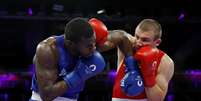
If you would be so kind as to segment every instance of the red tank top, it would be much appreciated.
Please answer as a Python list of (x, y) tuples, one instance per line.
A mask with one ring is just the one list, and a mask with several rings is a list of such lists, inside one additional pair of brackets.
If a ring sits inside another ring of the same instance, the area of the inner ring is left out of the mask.
[[(118, 98), (133, 99), (142, 99), (146, 98), (146, 95), (144, 90), (141, 94), (140, 94), (136, 96), (128, 96), (121, 90), (120, 86), (120, 82), (124, 76), (125, 74), (125, 66), (124, 61), (119, 65), (119, 69), (118, 69), (114, 84), (113, 89), (112, 99), (113, 98)], [(159, 50), (158, 55), (157, 61), (158, 65), (157, 63), (157, 68), (155, 72), (156, 72), (157, 72), (159, 64), (161, 59), (165, 53), (163, 51)], [(158, 73), (154, 73), (156, 74)]]

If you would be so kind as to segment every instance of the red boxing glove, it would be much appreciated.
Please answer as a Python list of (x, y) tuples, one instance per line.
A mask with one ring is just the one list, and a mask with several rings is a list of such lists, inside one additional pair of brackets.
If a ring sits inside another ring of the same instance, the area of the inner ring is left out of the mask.
[(89, 22), (93, 29), (96, 35), (96, 43), (99, 45), (103, 45), (107, 39), (108, 33), (107, 27), (105, 26), (103, 22), (95, 18), (91, 18), (88, 22)]
[(157, 59), (158, 50), (159, 49), (153, 48), (150, 46), (145, 46), (143, 47), (142, 47), (138, 50), (136, 52), (135, 57), (139, 64), (139, 66), (142, 68), (140, 68), (144, 83), (145, 86), (150, 87), (154, 86), (156, 82), (157, 65), (158, 64), (157, 61), (158, 63)]

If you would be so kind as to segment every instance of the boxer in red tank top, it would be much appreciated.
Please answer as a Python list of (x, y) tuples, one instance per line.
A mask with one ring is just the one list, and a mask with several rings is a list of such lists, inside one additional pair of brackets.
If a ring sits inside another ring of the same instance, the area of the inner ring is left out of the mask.
[[(128, 96), (121, 90), (120, 86), (120, 82), (124, 76), (125, 74), (125, 67), (124, 60), (121, 62), (120, 62), (117, 73), (115, 81), (113, 88), (113, 93), (112, 97), (114, 98), (127, 99), (146, 99), (146, 95), (145, 91), (139, 95), (137, 96)], [(156, 66), (157, 68), (154, 70), (158, 70), (159, 62), (160, 64), (161, 59), (164, 55), (166, 53), (162, 52), (164, 51), (158, 50), (158, 52), (156, 56), (157, 57), (156, 64), (157, 62)], [(156, 72), (153, 74), (157, 74), (157, 71), (153, 71)]]
[[(98, 47), (99, 51), (106, 51), (112, 48), (117, 47), (118, 47), (118, 63), (117, 74), (113, 88), (112, 101), (162, 101), (164, 100), (168, 90), (168, 86), (171, 79), (174, 73), (174, 63), (172, 59), (165, 53), (156, 47), (161, 43), (162, 29), (160, 23), (153, 19), (143, 19), (137, 26), (135, 30), (134, 36), (131, 35), (122, 30), (117, 30), (109, 31), (109, 34), (107, 40), (102, 47)], [(126, 68), (125, 60), (130, 54), (130, 52), (132, 57), (133, 55), (134, 59), (136, 59), (139, 66), (140, 73), (143, 79), (144, 87), (144, 92), (138, 95), (134, 96), (129, 96), (124, 92), (120, 86), (121, 80), (126, 76), (125, 72)], [(130, 46), (129, 41), (132, 45), (130, 48)], [(125, 40), (128, 40), (128, 42)]]

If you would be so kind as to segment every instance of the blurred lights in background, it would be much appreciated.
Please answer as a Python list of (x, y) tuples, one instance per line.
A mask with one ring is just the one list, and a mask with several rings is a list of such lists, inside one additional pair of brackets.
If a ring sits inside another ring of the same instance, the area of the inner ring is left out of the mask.
[(178, 18), (178, 20), (183, 20), (185, 18), (185, 14), (183, 13), (181, 13)]
[(33, 15), (33, 13), (32, 8), (28, 8), (28, 15), (31, 15), (29, 16)]

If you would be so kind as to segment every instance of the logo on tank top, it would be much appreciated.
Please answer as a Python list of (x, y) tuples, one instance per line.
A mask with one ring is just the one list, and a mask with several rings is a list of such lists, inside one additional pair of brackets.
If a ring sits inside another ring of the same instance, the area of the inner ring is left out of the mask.
[(91, 73), (95, 71), (96, 69), (96, 65), (92, 64), (88, 66), (86, 66), (85, 72), (87, 73)]
[(154, 69), (152, 70), (156, 69), (157, 63), (157, 61), (153, 61), (152, 66), (153, 67), (155, 67), (150, 69)]

